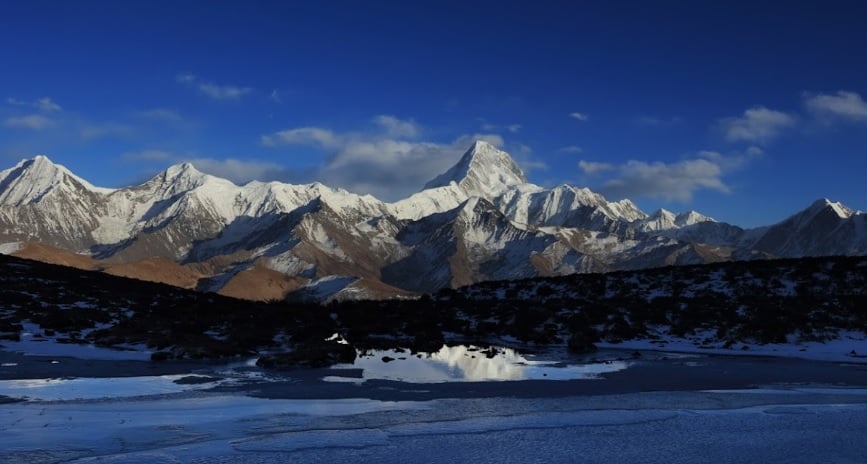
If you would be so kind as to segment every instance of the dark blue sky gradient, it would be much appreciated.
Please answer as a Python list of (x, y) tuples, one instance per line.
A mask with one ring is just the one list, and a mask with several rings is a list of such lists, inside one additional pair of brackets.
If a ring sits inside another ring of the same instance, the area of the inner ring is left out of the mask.
[[(348, 150), (345, 146), (263, 145), (262, 136), (294, 128), (313, 127), (366, 140), (385, 137), (371, 121), (379, 114), (413, 122), (419, 132), (403, 141), (449, 146), (466, 134), (496, 134), (529, 170), (530, 181), (547, 185), (565, 182), (585, 185), (617, 198), (610, 181), (625, 177), (629, 160), (665, 166), (661, 173), (713, 151), (736, 163), (717, 176), (727, 189), (695, 186), (686, 197), (635, 187), (632, 198), (648, 212), (659, 207), (676, 210), (694, 209), (732, 223), (755, 225), (778, 221), (822, 196), (867, 209), (867, 188), (862, 180), (867, 169), (867, 117), (822, 114), (807, 108), (809, 98), (845, 91), (867, 97), (867, 1), (784, 2), (661, 1), (533, 2), (442, 1), (344, 2), (9, 1), (0, 3), (0, 167), (42, 152), (98, 185), (118, 186), (136, 182), (181, 159), (236, 160), (275, 167), (268, 177), (305, 183)], [(791, 121), (762, 140), (734, 140), (726, 135), (731, 120), (758, 106), (787, 115)], [(237, 99), (212, 99), (198, 88), (201, 84), (250, 89)], [(607, 163), (611, 169), (592, 175), (578, 168), (579, 160)], [(47, 96), (63, 111), (45, 111), (29, 104)], [(142, 115), (158, 109), (172, 112), (163, 120)], [(195, 84), (178, 83), (178, 75), (194, 74)], [(146, 151), (159, 151), (164, 157), (135, 156)], [(588, 116), (584, 122), (569, 116), (574, 111)]]

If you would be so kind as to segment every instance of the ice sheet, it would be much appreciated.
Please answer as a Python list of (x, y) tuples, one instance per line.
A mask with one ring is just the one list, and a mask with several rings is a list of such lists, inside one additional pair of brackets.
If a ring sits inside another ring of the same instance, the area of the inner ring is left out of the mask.
[[(271, 400), (200, 393), (184, 398), (13, 404), (0, 405), (0, 435), (5, 443), (0, 449), (0, 462), (142, 463), (195, 462), (199, 463), (418, 462), (444, 463), (465, 462), (493, 463), (514, 462), (643, 462), (654, 463), (717, 462), (721, 463), (762, 462), (775, 463), (862, 462), (867, 450), (863, 434), (867, 427), (867, 404), (841, 404), (839, 395), (816, 403), (816, 393), (797, 392), (779, 396), (764, 391), (768, 404), (738, 407), (740, 393), (702, 393), (697, 403), (695, 393), (683, 392), (648, 396), (637, 394), (608, 398), (517, 400), (506, 398), (444, 400), (397, 403), (366, 400)], [(663, 404), (684, 404), (692, 407), (672, 408)]]

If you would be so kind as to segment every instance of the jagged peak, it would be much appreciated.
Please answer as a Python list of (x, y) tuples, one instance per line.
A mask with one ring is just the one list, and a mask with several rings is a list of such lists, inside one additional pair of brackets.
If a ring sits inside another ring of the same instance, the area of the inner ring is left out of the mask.
[[(151, 181), (164, 186), (172, 190), (190, 190), (200, 186), (210, 179), (219, 179), (204, 173), (195, 168), (193, 164), (189, 162), (183, 162), (171, 166), (155, 176)], [(231, 184), (229, 180), (221, 179), (220, 180)]]
[(847, 219), (856, 213), (856, 212), (839, 202), (834, 202), (827, 198), (820, 198), (812, 203), (810, 207), (808, 207), (807, 211), (817, 213), (824, 210), (832, 210), (836, 215), (842, 219)]
[(665, 219), (674, 222), (677, 216), (674, 213), (663, 208), (660, 208), (654, 212), (650, 215), (649, 215), (647, 219), (650, 220)]
[(676, 215), (675, 222), (679, 225), (683, 226), (690, 225), (701, 222), (717, 222), (712, 218), (693, 210), (688, 210), (690, 211), (680, 213)]
[(33, 157), (30, 161), (31, 161), (35, 164), (38, 163), (40, 164), (57, 165), (51, 161), (47, 155), (42, 154), (38, 154)]
[(463, 213), (470, 213), (474, 212), (477, 208), (488, 209), (492, 209), (493, 205), (489, 202), (480, 197), (471, 197), (458, 206), (458, 210)]
[[(96, 187), (83, 179), (75, 175), (64, 166), (54, 163), (46, 155), (37, 155), (32, 158), (22, 160), (13, 168), (0, 172), (0, 203), (18, 205), (36, 202), (55, 189), (65, 185), (65, 188), (82, 188), (91, 192), (105, 194), (114, 190)], [(79, 187), (73, 187), (76, 183)]]
[(524, 173), (508, 153), (497, 148), (488, 141), (476, 140), (455, 165), (447, 171), (426, 184), (424, 190), (447, 186), (453, 183), (459, 186), (470, 196), (480, 196), (485, 198), (492, 199), (510, 187), (527, 183)]
[(40, 154), (28, 159), (23, 159), (12, 169), (20, 169), (29, 170), (34, 172), (45, 171), (62, 171), (67, 173), (71, 173), (64, 167), (51, 161), (46, 155)]
[(171, 166), (167, 168), (164, 172), (165, 177), (169, 178), (173, 178), (181, 176), (188, 177), (194, 177), (204, 176), (205, 174), (200, 171), (190, 162), (183, 162)]
[(676, 214), (663, 208), (660, 208), (650, 215), (645, 217), (642, 221), (644, 230), (656, 231), (660, 231), (683, 228), (704, 222), (716, 222), (714, 219), (692, 210)]

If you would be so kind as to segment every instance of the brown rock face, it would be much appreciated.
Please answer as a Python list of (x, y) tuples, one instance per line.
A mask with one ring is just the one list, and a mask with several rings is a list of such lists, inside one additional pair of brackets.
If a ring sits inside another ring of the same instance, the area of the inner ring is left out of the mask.
[(26, 242), (15, 252), (11, 255), (18, 257), (28, 259), (86, 270), (96, 270), (100, 268), (98, 261), (86, 256), (81, 255), (48, 245), (34, 242)]
[(180, 265), (170, 260), (163, 258), (149, 258), (143, 260), (120, 264), (113, 264), (103, 270), (108, 274), (153, 282), (163, 283), (178, 287), (190, 289), (195, 288), (199, 280), (205, 276), (186, 266)]

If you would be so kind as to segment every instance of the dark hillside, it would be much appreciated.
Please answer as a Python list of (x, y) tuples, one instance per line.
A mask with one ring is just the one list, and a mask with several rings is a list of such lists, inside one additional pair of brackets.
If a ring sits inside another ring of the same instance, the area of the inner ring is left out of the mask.
[[(509, 343), (521, 346), (564, 344), (577, 351), (592, 350), (597, 341), (657, 340), (661, 345), (667, 337), (691, 338), (700, 346), (736, 347), (741, 343), (786, 343), (833, 340), (844, 332), (867, 333), (867, 257), (841, 257), (741, 262), (483, 283), (412, 300), (358, 301), (321, 305), (283, 302), (253, 302), (0, 255), (0, 340), (17, 340), (25, 326), (38, 337), (66, 343), (88, 343), (125, 349), (147, 349), (155, 352), (154, 359), (184, 358), (213, 359), (260, 354), (265, 365), (294, 364), (321, 365), (354, 358), (356, 349), (405, 347), (417, 351), (436, 351), (444, 342)], [(336, 332), (350, 344), (327, 341)]]

